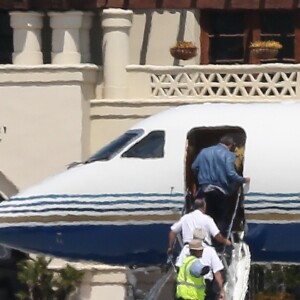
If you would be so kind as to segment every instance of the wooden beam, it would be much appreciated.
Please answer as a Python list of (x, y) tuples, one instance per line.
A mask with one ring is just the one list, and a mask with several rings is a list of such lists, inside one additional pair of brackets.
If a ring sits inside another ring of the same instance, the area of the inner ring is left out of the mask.
[(294, 51), (295, 63), (300, 63), (300, 10), (298, 10), (296, 11), (295, 24), (295, 38)]
[(114, 7), (130, 9), (138, 8), (141, 9), (155, 9), (159, 8), (170, 9), (225, 9), (229, 10), (232, 9), (236, 10), (241, 9), (254, 10), (261, 9), (259, 10), (268, 9), (295, 9), (300, 8), (300, 0), (107, 0), (105, 6), (106, 8), (110, 7)]
[(210, 28), (209, 19), (209, 15), (208, 17), (209, 12), (201, 12), (200, 15), (200, 21), (199, 19), (201, 31), (200, 36), (200, 64), (208, 64), (210, 63), (209, 58), (209, 53), (210, 45), (209, 34)]
[(112, 8), (135, 9), (204, 9), (239, 10), (248, 10), (283, 9), (291, 10), (300, 8), (300, 0), (0, 0), (0, 9), (4, 9), (8, 10), (13, 9), (49, 10), (56, 9), (66, 10), (71, 9), (95, 9)]
[[(251, 42), (256, 41), (261, 39), (261, 32), (260, 19), (258, 14), (251, 14), (251, 25), (250, 23), (251, 29)], [(254, 64), (260, 64), (260, 60), (252, 54), (250, 52), (249, 57), (249, 63)]]

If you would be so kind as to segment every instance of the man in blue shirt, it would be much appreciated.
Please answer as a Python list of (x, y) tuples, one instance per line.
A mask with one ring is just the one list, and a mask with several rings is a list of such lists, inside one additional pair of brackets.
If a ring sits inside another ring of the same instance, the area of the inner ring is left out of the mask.
[(224, 135), (218, 144), (201, 150), (192, 165), (192, 169), (197, 177), (198, 183), (198, 188), (197, 197), (205, 196), (207, 205), (206, 213), (214, 219), (222, 234), (226, 237), (228, 234), (228, 228), (230, 223), (229, 208), (229, 197), (241, 184), (250, 182), (250, 178), (241, 176), (236, 172), (235, 165), (235, 154), (233, 153), (235, 148), (235, 143), (232, 137), (228, 135)]

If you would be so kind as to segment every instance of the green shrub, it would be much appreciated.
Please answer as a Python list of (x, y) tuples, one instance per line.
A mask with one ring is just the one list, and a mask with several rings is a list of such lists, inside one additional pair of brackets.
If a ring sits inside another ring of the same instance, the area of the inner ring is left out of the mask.
[(19, 270), (18, 275), (19, 281), (27, 286), (27, 290), (17, 293), (16, 297), (21, 300), (65, 300), (68, 295), (75, 291), (83, 276), (83, 272), (78, 270), (67, 264), (65, 268), (58, 270), (50, 270), (48, 267), (52, 260), (40, 256), (35, 259), (29, 258), (31, 259), (24, 260), (18, 263)]

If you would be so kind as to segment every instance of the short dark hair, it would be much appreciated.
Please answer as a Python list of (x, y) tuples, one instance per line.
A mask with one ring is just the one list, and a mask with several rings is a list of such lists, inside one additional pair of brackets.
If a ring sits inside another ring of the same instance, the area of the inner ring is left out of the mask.
[(202, 209), (204, 208), (206, 203), (205, 198), (197, 198), (194, 202), (194, 208), (197, 209)]
[(221, 143), (227, 146), (232, 145), (236, 144), (235, 143), (235, 142), (232, 136), (228, 135), (225, 135), (221, 137), (220, 142)]

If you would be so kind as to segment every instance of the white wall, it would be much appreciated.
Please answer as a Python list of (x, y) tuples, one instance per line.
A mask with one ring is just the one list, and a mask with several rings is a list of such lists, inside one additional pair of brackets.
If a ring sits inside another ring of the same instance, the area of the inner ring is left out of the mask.
[(140, 64), (163, 65), (161, 66), (168, 65), (179, 64), (179, 62), (174, 60), (169, 51), (170, 47), (174, 46), (177, 40), (193, 41), (198, 48), (198, 55), (193, 59), (186, 61), (180, 61), (181, 65), (190, 64), (199, 64), (199, 48), (200, 38), (199, 15), (198, 10), (168, 10), (159, 10), (155, 11), (151, 10), (146, 11), (134, 11), (132, 27), (130, 33), (130, 64)]
[(0, 67), (0, 126), (6, 126), (6, 133), (2, 135), (2, 140), (0, 144), (0, 159), (1, 171), (18, 189), (22, 189), (37, 182), (50, 175), (62, 170), (68, 163), (86, 158), (89, 152), (89, 100), (94, 97), (94, 85), (96, 80), (97, 70), (96, 66), (58, 67), (49, 66), (29, 67), (4, 66)]

